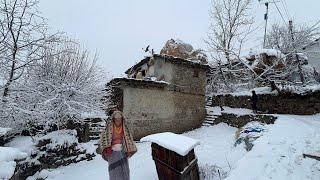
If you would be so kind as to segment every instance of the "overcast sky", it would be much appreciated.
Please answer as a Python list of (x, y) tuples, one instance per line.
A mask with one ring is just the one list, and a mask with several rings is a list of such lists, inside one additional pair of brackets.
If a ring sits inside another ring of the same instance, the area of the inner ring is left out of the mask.
[[(69, 36), (78, 40), (93, 52), (97, 51), (100, 57), (99, 64), (104, 70), (114, 76), (118, 76), (124, 73), (124, 71), (138, 61), (142, 59), (144, 55), (142, 49), (149, 45), (154, 48), (156, 53), (160, 52), (166, 41), (171, 38), (177, 38), (191, 44), (196, 48), (207, 49), (203, 41), (209, 28), (209, 18), (210, 0), (103, 0), (40, 0), (40, 9), (44, 17), (48, 19), (49, 28), (53, 31), (61, 31), (66, 32)], [(297, 23), (301, 23), (314, 24), (320, 17), (320, 0), (282, 0), (283, 4), (278, 2), (278, 7), (286, 20), (288, 19), (283, 7), (286, 3), (290, 14)], [(255, 37), (251, 39), (246, 48), (257, 47), (261, 47), (263, 32), (263, 15), (265, 11), (264, 4), (260, 4), (257, 0), (253, 0), (252, 11), (256, 18), (256, 24), (260, 28), (255, 32)], [(275, 22), (284, 23), (277, 11), (275, 5), (270, 5), (270, 23)]]

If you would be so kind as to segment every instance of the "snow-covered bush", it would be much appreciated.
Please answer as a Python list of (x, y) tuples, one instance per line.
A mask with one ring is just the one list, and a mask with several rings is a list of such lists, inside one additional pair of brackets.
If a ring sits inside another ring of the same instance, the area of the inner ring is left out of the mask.
[(227, 177), (227, 173), (221, 168), (215, 165), (201, 164), (199, 166), (199, 175), (201, 180), (218, 180), (225, 179)]
[[(28, 147), (24, 149), (29, 154), (25, 160), (17, 162), (16, 171), (15, 169), (14, 177), (18, 179), (24, 179), (35, 174), (37, 172), (43, 169), (52, 168), (56, 168), (62, 166), (66, 166), (72, 163), (76, 163), (85, 160), (91, 160), (95, 155), (95, 151), (96, 147), (91, 147), (90, 145), (83, 143), (79, 143), (77, 137), (77, 132), (74, 130), (59, 130), (43, 135), (39, 135), (35, 136), (33, 141), (20, 139), (18, 138), (6, 145), (10, 145), (21, 146), (21, 143), (28, 143)], [(0, 154), (1, 157), (1, 151)]]
[(19, 82), (14, 84), (12, 88), (18, 90), (10, 92), (5, 101), (1, 101), (0, 118), (0, 126), (21, 129), (26, 125), (42, 127), (46, 129), (54, 124), (59, 128), (69, 120), (82, 120), (81, 114), (87, 112), (89, 113), (99, 111), (101, 106), (100, 102), (102, 86), (100, 83), (103, 77), (101, 72), (96, 65), (97, 56), (92, 57), (86, 49), (82, 49), (79, 44), (67, 42), (69, 43), (54, 44), (50, 45), (56, 47), (53, 49), (49, 49), (43, 52), (43, 58), (33, 63), (33, 66), (29, 68), (27, 74)]
[(98, 56), (91, 56), (89, 52), (74, 41), (63, 37), (60, 32), (52, 35), (47, 32), (47, 26), (44, 18), (41, 17), (37, 6), (40, 1), (34, 0), (19, 0), (15, 1), (0, 1), (0, 45), (0, 127), (6, 127), (22, 130), (27, 123), (34, 126), (46, 126), (50, 124), (55, 124), (59, 126), (70, 119), (80, 119), (81, 113), (86, 112), (91, 112), (99, 109), (101, 87), (99, 83), (103, 76), (96, 63)]
[(0, 179), (10, 179), (13, 175), (16, 167), (16, 163), (15, 160), (21, 160), (26, 158), (27, 157), (27, 153), (22, 152), (19, 150), (15, 148), (9, 147), (0, 147)]
[(32, 69), (32, 79), (31, 86), (35, 87), (36, 92), (39, 92), (40, 96), (36, 98), (30, 98), (29, 103), (35, 108), (33, 108), (38, 114), (38, 116), (33, 118), (34, 121), (41, 122), (47, 121), (51, 123), (61, 124), (71, 119), (81, 119), (81, 114), (85, 112), (89, 113), (99, 111), (101, 106), (100, 102), (102, 86), (100, 83), (102, 80), (103, 76), (96, 63), (97, 57), (91, 57), (88, 51), (75, 44), (66, 44), (68, 45), (57, 46), (57, 50), (53, 51), (47, 52), (48, 56), (42, 60), (37, 62), (36, 68)]

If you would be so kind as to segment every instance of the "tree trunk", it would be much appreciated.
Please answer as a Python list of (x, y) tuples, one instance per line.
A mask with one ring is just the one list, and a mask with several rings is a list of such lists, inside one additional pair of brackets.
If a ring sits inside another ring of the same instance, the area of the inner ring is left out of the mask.
[(15, 69), (16, 59), (17, 48), (15, 45), (14, 50), (12, 57), (12, 62), (11, 69), (9, 77), (9, 79), (5, 85), (4, 91), (3, 93), (3, 97), (4, 97), (8, 96), (9, 92), (9, 87), (13, 81), (14, 73)]

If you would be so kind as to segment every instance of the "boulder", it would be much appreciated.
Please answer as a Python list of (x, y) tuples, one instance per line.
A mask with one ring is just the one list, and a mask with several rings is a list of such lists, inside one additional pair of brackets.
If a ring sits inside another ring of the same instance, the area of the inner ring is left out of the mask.
[(162, 49), (160, 53), (162, 55), (167, 55), (179, 58), (196, 62), (203, 64), (207, 64), (208, 60), (207, 55), (200, 49), (194, 49), (191, 45), (180, 40), (177, 40), (171, 39), (167, 41), (165, 45)]

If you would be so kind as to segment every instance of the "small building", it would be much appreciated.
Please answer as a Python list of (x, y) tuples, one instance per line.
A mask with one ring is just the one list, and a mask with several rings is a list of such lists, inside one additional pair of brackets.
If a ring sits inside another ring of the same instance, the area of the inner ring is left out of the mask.
[(107, 94), (105, 100), (107, 98), (106, 111), (116, 106), (123, 111), (125, 119), (133, 133), (134, 139), (139, 139), (147, 135), (162, 132), (168, 132), (181, 133), (199, 127), (206, 116), (205, 101), (206, 73), (209, 69), (209, 65), (173, 57), (172, 56), (155, 54), (150, 57), (147, 57), (126, 71), (128, 77), (124, 78), (116, 78), (110, 81), (106, 87)]
[(308, 64), (315, 68), (319, 73), (320, 71), (320, 37), (313, 42), (304, 47), (303, 48), (303, 52), (308, 58)]

